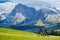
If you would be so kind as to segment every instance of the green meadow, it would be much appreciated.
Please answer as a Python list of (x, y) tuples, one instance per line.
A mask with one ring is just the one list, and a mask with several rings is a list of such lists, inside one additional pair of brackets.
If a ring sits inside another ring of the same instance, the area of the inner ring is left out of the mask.
[(0, 28), (0, 40), (60, 40), (60, 36), (50, 36), (52, 35), (46, 36), (41, 36), (35, 33), (31, 32), (24, 31), (20, 30), (16, 30), (7, 28)]

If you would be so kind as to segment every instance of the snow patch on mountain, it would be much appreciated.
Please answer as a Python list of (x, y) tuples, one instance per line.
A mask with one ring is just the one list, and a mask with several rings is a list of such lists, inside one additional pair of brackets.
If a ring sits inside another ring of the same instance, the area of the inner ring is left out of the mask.
[(46, 21), (51, 22), (57, 22), (55, 23), (59, 22), (59, 18), (58, 15), (54, 14), (56, 15), (53, 14), (51, 15), (47, 15)]
[(15, 24), (19, 23), (25, 20), (26, 19), (25, 16), (24, 16), (20, 13), (16, 13), (15, 17), (14, 15), (15, 23)]
[(5, 15), (2, 15), (0, 20), (2, 20), (6, 19)]

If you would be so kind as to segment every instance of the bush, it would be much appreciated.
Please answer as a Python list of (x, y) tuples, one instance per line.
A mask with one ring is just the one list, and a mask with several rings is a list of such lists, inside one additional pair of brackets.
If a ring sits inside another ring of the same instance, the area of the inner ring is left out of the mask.
[(60, 36), (60, 30), (52, 30), (48, 32), (49, 35), (53, 35)]

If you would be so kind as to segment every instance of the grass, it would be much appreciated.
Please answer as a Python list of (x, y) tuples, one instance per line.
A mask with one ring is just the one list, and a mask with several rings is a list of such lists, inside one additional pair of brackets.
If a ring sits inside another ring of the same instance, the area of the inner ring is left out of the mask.
[(15, 30), (6, 28), (0, 28), (0, 34), (1, 32), (0, 36), (0, 40), (60, 40), (60, 36), (44, 36), (46, 37), (42, 36), (38, 36), (37, 34), (30, 32), (23, 31), (19, 30)]
[(0, 28), (0, 33), (5, 33), (16, 34), (35, 34), (31, 32), (21, 31), (23, 30), (17, 30), (6, 28)]

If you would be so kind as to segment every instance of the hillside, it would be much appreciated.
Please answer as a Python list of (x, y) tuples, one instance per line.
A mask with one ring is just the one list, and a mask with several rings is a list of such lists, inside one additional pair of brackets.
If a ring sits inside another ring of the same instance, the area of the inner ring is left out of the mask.
[(30, 32), (23, 31), (19, 30), (15, 30), (6, 28), (0, 28), (0, 40), (60, 40), (60, 36), (38, 36), (37, 34)]

